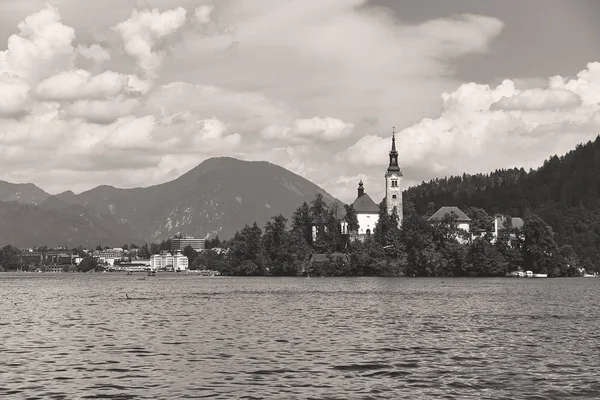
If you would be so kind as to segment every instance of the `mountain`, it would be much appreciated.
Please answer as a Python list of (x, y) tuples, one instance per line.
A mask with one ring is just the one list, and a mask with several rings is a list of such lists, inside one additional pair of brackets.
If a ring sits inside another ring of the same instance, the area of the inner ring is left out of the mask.
[(201, 237), (211, 234), (218, 234), (223, 238), (228, 238), (245, 225), (257, 221), (261, 226), (272, 217), (280, 213), (289, 217), (302, 202), (310, 202), (317, 193), (322, 193), (326, 201), (331, 202), (336, 201), (333, 197), (313, 183), (279, 166), (266, 162), (249, 162), (226, 157), (210, 158), (175, 180), (166, 183), (145, 188), (120, 189), (109, 186), (101, 186), (75, 196), (69, 202), (83, 205), (100, 214), (112, 214), (126, 219), (136, 227), (142, 236), (154, 241), (167, 238), (177, 233), (188, 234)]
[(27, 204), (32, 204), (37, 205), (44, 201), (50, 195), (35, 185), (30, 183), (24, 184), (16, 184), (3, 181), (0, 181), (0, 201), (14, 201)]
[[(229, 238), (246, 224), (251, 224), (255, 221), (262, 225), (273, 216), (281, 214), (289, 218), (304, 201), (311, 202), (317, 193), (322, 193), (326, 202), (332, 202), (336, 200), (324, 190), (311, 182), (279, 166), (266, 162), (249, 162), (226, 157), (208, 159), (176, 180), (145, 188), (123, 189), (103, 185), (79, 194), (69, 191), (40, 200), (37, 207), (24, 208), (22, 203), (1, 204), (4, 210), (10, 209), (22, 216), (28, 213), (37, 217), (27, 219), (25, 226), (44, 225), (55, 226), (57, 240), (63, 244), (73, 243), (89, 245), (119, 245), (132, 242), (159, 241), (178, 233), (203, 237), (216, 233), (222, 238)], [(0, 243), (11, 243), (17, 245), (25, 242), (27, 228), (19, 228), (18, 242), (11, 235), (17, 220), (6, 217), (0, 223)], [(49, 244), (52, 237), (37, 229), (32, 231), (31, 244)], [(88, 226), (94, 233), (84, 233)]]
[(436, 179), (408, 189), (405, 193), (405, 200), (412, 202), (417, 212), (423, 214), (442, 206), (479, 207), (491, 214), (501, 213), (513, 216), (524, 216), (529, 212), (533, 212), (545, 220), (553, 229), (557, 235), (556, 240), (559, 245), (572, 245), (582, 261), (588, 260), (592, 263), (600, 264), (600, 160), (600, 135), (595, 141), (580, 145), (574, 150), (561, 157), (554, 156), (545, 161), (542, 167), (535, 170), (526, 171), (522, 169), (499, 170), (489, 174), (466, 175), (441, 179)]
[(65, 204), (51, 197), (39, 206), (15, 202), (0, 202), (0, 245), (11, 244), (20, 247), (30, 247), (36, 245), (43, 245), (54, 246), (63, 245), (75, 247), (79, 245), (95, 246), (99, 244), (109, 244), (115, 246), (142, 240), (136, 230), (125, 221), (121, 221), (116, 217), (97, 214), (81, 206)]

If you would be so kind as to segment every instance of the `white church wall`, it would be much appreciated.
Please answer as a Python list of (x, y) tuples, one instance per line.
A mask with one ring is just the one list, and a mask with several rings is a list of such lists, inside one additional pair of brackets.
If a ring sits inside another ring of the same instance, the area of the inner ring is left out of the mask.
[(377, 214), (370, 214), (358, 213), (357, 216), (359, 226), (358, 233), (359, 235), (363, 235), (367, 233), (368, 229), (372, 235), (376, 225), (378, 221), (379, 215)]

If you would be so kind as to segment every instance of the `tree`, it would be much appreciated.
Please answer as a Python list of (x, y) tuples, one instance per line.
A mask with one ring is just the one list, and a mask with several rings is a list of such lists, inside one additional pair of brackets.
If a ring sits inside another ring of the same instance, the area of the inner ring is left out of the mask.
[(468, 250), (467, 257), (468, 268), (467, 269), (467, 275), (472, 276), (505, 276), (508, 271), (509, 273), (509, 264), (498, 250), (496, 246), (492, 244), (485, 238), (476, 238), (470, 245)]
[(312, 222), (311, 213), (309, 205), (304, 201), (303, 203), (294, 213), (292, 217), (292, 221), (291, 226), (293, 232), (295, 232), (304, 238), (305, 242), (309, 244), (312, 242)]
[(205, 240), (205, 249), (211, 249), (219, 247), (221, 247), (221, 242), (218, 235), (215, 236), (215, 237), (211, 239), (211, 238)]
[(328, 207), (323, 197), (322, 193), (317, 193), (310, 205), (310, 215), (314, 221), (315, 220), (326, 219), (328, 214)]
[[(235, 234), (231, 241), (229, 249), (228, 257), (232, 270), (233, 274), (249, 275), (265, 275), (267, 261), (261, 241), (262, 231), (255, 221), (251, 227), (247, 225), (240, 231)], [(246, 261), (251, 261), (256, 267), (250, 268), (250, 263), (241, 264)]]
[(128, 251), (129, 250), (129, 246), (126, 244), (125, 243), (122, 247), (122, 248), (124, 251)]
[(156, 243), (151, 243), (149, 251), (151, 255), (158, 254), (162, 253), (161, 252), (161, 245)]
[(91, 270), (95, 270), (98, 266), (96, 259), (86, 254), (81, 261), (77, 266), (77, 270), (83, 272), (88, 272)]
[(138, 251), (138, 256), (143, 259), (149, 259), (153, 253), (151, 253), (148, 247), (148, 245), (146, 242), (140, 249), (139, 253)]
[(373, 233), (373, 238), (382, 246), (386, 246), (393, 245), (395, 241), (399, 236), (400, 232), (398, 228), (398, 214), (396, 208), (393, 209), (391, 214), (388, 214), (386, 201), (384, 199), (379, 205), (379, 213), (378, 220)]
[(357, 214), (353, 206), (354, 205), (346, 205), (344, 206), (345, 210), (345, 220), (348, 224), (348, 230), (349, 232), (353, 232), (358, 231), (359, 227), (358, 219)]
[(272, 221), (267, 221), (264, 229), (264, 233), (262, 237), (262, 244), (266, 255), (268, 259), (268, 268), (271, 274), (276, 275), (287, 275), (287, 271), (289, 266), (289, 259), (286, 247), (290, 241), (287, 238), (286, 225), (287, 219), (280, 214), (272, 218)]
[(435, 274), (437, 268), (436, 263), (442, 258), (437, 250), (433, 241), (433, 229), (430, 223), (424, 218), (416, 214), (409, 215), (404, 219), (400, 235), (401, 241), (404, 246), (406, 254), (406, 276), (431, 276)]
[(188, 265), (190, 265), (194, 262), (198, 255), (198, 253), (189, 245), (187, 245), (183, 250), (182, 254), (188, 258)]
[(492, 230), (493, 226), (493, 219), (483, 208), (470, 206), (465, 209), (465, 213), (471, 220), (470, 224), (470, 228), (471, 232), (476, 233), (483, 231), (488, 232)]
[(523, 231), (524, 239), (522, 252), (523, 256), (523, 265), (526, 270), (530, 270), (534, 273), (547, 273), (552, 276), (559, 275), (560, 273), (561, 256), (557, 245), (554, 239), (554, 233), (551, 227), (543, 220), (535, 214), (531, 214), (525, 218)]
[(21, 257), (21, 250), (14, 246), (10, 245), (6, 245), (0, 249), (0, 270), (21, 270), (25, 265)]
[(560, 246), (559, 251), (561, 256), (564, 261), (564, 263), (560, 271), (560, 276), (581, 276), (580, 270), (581, 266), (578, 255), (575, 251), (573, 246), (569, 245), (565, 245), (561, 247)]
[(349, 250), (351, 270), (352, 275), (380, 276), (385, 269), (386, 263), (386, 259), (384, 250), (380, 243), (375, 240), (372, 236), (368, 236), (363, 242), (359, 241), (354, 241), (350, 243)]

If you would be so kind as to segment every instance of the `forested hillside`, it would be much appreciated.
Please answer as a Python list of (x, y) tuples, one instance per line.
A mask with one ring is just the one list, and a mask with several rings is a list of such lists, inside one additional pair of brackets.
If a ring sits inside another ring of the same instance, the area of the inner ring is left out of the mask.
[(467, 175), (433, 180), (407, 190), (404, 198), (413, 203), (417, 212), (421, 214), (427, 214), (443, 205), (453, 205), (466, 208), (471, 206), (484, 208), (490, 215), (500, 213), (515, 216), (524, 216), (530, 211), (542, 217), (556, 232), (556, 240), (559, 245), (572, 244), (582, 261), (588, 259), (595, 264), (600, 263), (600, 135), (595, 141), (580, 145), (576, 149), (561, 157), (554, 156), (545, 161), (544, 165), (538, 169), (527, 172), (523, 169), (498, 170), (490, 174)]

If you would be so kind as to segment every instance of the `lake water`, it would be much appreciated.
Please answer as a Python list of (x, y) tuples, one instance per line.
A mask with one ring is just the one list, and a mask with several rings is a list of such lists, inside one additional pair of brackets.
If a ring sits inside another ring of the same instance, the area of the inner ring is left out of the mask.
[(132, 399), (199, 398), (236, 399), (533, 399), (600, 398), (600, 279), (528, 279), (372, 278), (215, 278), (175, 275), (150, 276), (117, 274), (0, 274), (0, 399), (24, 398), (57, 399), (85, 398)]

